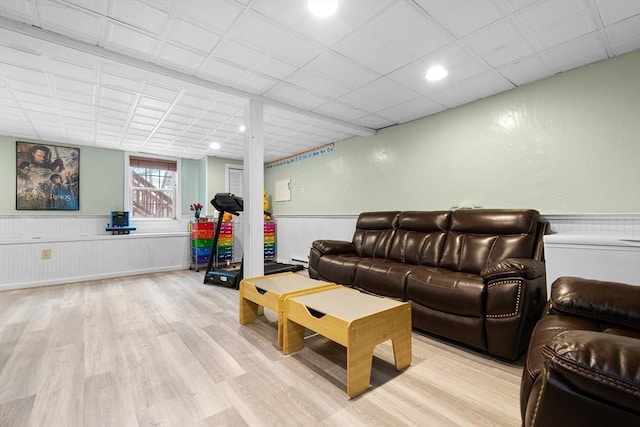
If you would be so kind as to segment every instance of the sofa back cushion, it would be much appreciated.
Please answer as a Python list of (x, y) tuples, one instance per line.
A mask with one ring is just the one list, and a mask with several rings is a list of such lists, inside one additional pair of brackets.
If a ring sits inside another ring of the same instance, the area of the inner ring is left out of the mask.
[(451, 270), (477, 274), (486, 266), (502, 259), (511, 257), (522, 258), (531, 258), (536, 248), (536, 240), (539, 216), (537, 210), (473, 209), (452, 211), (451, 224), (445, 243), (440, 266)]
[(356, 224), (356, 228), (352, 242), (354, 245), (356, 255), (362, 257), (386, 258), (388, 254), (390, 245), (397, 226), (398, 211), (390, 211), (386, 212), (365, 212), (360, 214)]
[(451, 211), (435, 211), (431, 212), (419, 211), (407, 211), (399, 213), (397, 229), (392, 242), (388, 258), (398, 262), (420, 265), (437, 266), (441, 256), (451, 215)]

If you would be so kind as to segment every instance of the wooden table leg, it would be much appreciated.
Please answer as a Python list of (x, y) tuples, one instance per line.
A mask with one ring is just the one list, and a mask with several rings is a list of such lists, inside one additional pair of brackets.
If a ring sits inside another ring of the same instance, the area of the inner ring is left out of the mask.
[(350, 398), (354, 398), (367, 390), (370, 384), (371, 372), (372, 366), (373, 350), (375, 346), (366, 345), (362, 343), (358, 345), (347, 345), (347, 393)]
[(259, 313), (259, 305), (256, 303), (246, 299), (240, 296), (239, 310), (239, 323), (242, 325), (248, 324), (253, 322), (256, 320)]
[(403, 332), (392, 338), (393, 351), (394, 353), (395, 366), (397, 370), (402, 370), (410, 366), (412, 359), (412, 341), (411, 330)]
[(283, 353), (288, 354), (300, 350), (304, 344), (304, 339), (305, 327), (298, 324), (286, 318), (283, 323), (284, 323), (283, 338)]

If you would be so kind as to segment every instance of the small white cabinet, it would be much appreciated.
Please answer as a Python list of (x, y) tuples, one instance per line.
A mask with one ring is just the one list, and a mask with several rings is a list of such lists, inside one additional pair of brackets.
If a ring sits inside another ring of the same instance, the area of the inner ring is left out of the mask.
[(592, 279), (640, 285), (640, 239), (619, 237), (578, 235), (567, 233), (548, 235), (544, 237), (544, 242), (546, 265), (547, 289), (549, 295), (551, 285), (556, 278), (563, 276), (574, 276)]

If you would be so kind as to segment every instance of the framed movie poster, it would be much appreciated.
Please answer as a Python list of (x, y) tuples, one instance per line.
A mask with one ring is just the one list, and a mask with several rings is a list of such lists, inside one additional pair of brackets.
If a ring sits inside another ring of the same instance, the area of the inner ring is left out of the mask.
[(75, 148), (23, 142), (16, 142), (16, 210), (79, 210), (79, 149)]

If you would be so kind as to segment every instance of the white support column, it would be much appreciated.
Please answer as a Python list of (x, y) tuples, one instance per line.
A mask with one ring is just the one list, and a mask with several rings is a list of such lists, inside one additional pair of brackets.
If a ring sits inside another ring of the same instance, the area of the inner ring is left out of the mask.
[(252, 99), (245, 105), (244, 116), (246, 129), (245, 134), (244, 163), (244, 210), (243, 214), (244, 234), (244, 277), (264, 276), (264, 248), (263, 215), (264, 162), (263, 117), (263, 103)]

